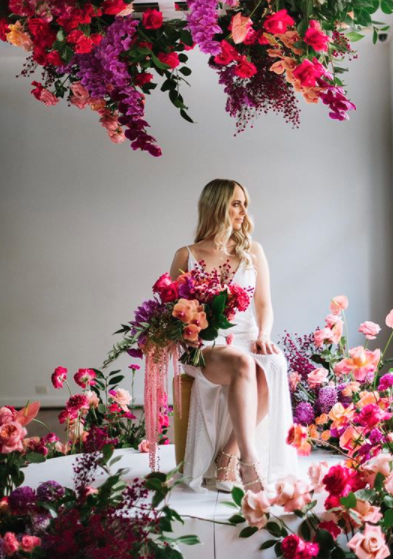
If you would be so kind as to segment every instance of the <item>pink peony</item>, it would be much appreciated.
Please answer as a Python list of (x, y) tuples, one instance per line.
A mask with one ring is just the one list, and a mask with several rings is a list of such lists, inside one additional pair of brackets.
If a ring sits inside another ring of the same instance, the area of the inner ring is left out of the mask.
[(364, 532), (357, 532), (347, 544), (350, 549), (353, 550), (356, 555), (359, 559), (384, 559), (390, 556), (389, 548), (387, 547), (385, 537), (380, 526), (373, 526), (367, 523), (365, 523)]
[(282, 34), (286, 33), (288, 26), (291, 26), (295, 24), (295, 22), (292, 17), (289, 16), (286, 9), (282, 9), (271, 15), (266, 18), (263, 25), (267, 32), (276, 35)]
[(333, 315), (339, 315), (342, 311), (347, 309), (348, 307), (348, 298), (343, 295), (342, 295), (334, 297), (331, 301), (330, 306), (330, 310)]
[(19, 549), (19, 543), (14, 533), (10, 532), (6, 532), (2, 540), (3, 547), (2, 545), (2, 547), (5, 555), (7, 556), (11, 556), (15, 554)]
[(326, 52), (328, 49), (328, 43), (330, 42), (330, 38), (326, 34), (321, 31), (320, 23), (315, 20), (310, 20), (310, 25), (306, 32), (304, 36), (304, 42), (312, 47), (316, 51), (322, 51)]
[(359, 328), (359, 332), (363, 333), (367, 339), (371, 340), (376, 339), (377, 334), (379, 333), (381, 329), (379, 325), (375, 323), (370, 321), (366, 321), (361, 324)]
[(91, 369), (80, 369), (75, 373), (74, 378), (75, 382), (84, 389), (85, 389), (89, 386), (94, 386), (96, 383), (95, 379), (97, 375), (95, 371)]
[(312, 489), (317, 493), (321, 492), (324, 488), (324, 484), (323, 484), (322, 480), (327, 473), (329, 469), (329, 465), (325, 460), (320, 462), (314, 462), (310, 465), (308, 469), (308, 473), (311, 483)]
[(16, 412), (14, 408), (8, 407), (1, 407), (0, 410), (0, 426), (4, 424), (9, 423), (15, 420)]
[(109, 391), (112, 400), (119, 405), (122, 409), (124, 411), (128, 412), (128, 405), (131, 402), (132, 398), (130, 394), (127, 390), (120, 388), (119, 388), (115, 390), (114, 389)]
[(4, 424), (0, 427), (0, 454), (7, 454), (14, 451), (23, 451), (23, 445), (22, 441), (27, 434), (27, 430), (17, 421), (14, 421)]
[(68, 372), (66, 368), (60, 366), (55, 369), (55, 370), (51, 377), (51, 380), (53, 385), (55, 389), (59, 389), (63, 387), (63, 385), (67, 378), (67, 374)]
[(276, 495), (272, 501), (272, 504), (276, 504), (284, 507), (284, 512), (293, 512), (294, 510), (301, 509), (312, 500), (310, 492), (311, 486), (302, 480), (298, 480), (294, 475), (289, 474), (276, 482), (275, 487)]
[(149, 451), (149, 441), (145, 440), (142, 440), (140, 444), (138, 446), (138, 450), (142, 453), (148, 453)]
[(390, 328), (393, 328), (393, 308), (388, 315), (386, 317), (385, 321), (386, 325)]
[(269, 512), (271, 501), (265, 491), (261, 491), (257, 493), (247, 491), (242, 499), (241, 504), (242, 513), (248, 524), (259, 529), (263, 528), (266, 524), (268, 520), (266, 513)]
[(41, 545), (41, 540), (39, 537), (27, 535), (22, 536), (21, 544), (21, 548), (24, 552), (29, 553), (31, 553), (35, 547)]
[(313, 372), (308, 373), (307, 377), (307, 381), (310, 387), (314, 388), (318, 386), (326, 381), (328, 375), (328, 371), (324, 368), (317, 368), (312, 371)]

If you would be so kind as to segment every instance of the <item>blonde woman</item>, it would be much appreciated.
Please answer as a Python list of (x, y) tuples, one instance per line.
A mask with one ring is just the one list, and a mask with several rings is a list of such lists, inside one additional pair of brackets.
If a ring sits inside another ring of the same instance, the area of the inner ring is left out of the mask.
[(234, 321), (236, 325), (229, 330), (221, 330), (215, 342), (204, 342), (203, 352), (206, 364), (203, 369), (185, 365), (185, 371), (194, 377), (187, 437), (184, 471), (190, 487), (199, 492), (204, 479), (207, 483), (214, 479), (217, 489), (229, 491), (240, 481), (245, 489), (256, 492), (279, 476), (289, 472), (296, 473), (296, 452), (284, 442), (292, 419), (285, 358), (271, 339), (273, 319), (268, 264), (261, 244), (251, 240), (253, 224), (248, 212), (249, 197), (246, 189), (234, 180), (215, 179), (205, 186), (199, 200), (199, 216), (194, 244), (181, 248), (176, 252), (171, 268), (171, 276), (173, 280), (183, 271), (204, 263), (206, 271), (218, 270), (227, 261), (231, 267), (230, 277), (225, 278), (226, 282), (235, 282), (243, 287), (254, 287), (253, 304), (244, 312), (238, 312)]

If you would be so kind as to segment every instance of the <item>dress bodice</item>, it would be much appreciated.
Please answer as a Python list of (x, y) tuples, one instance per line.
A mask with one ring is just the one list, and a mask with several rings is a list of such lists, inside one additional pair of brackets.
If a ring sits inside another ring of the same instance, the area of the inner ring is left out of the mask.
[[(246, 262), (242, 261), (231, 279), (229, 283), (235, 283), (244, 288), (252, 288), (252, 291), (248, 291), (251, 301), (249, 306), (246, 311), (237, 312), (232, 322), (236, 325), (226, 330), (219, 329), (219, 337), (224, 338), (232, 333), (235, 338), (240, 337), (243, 339), (256, 339), (258, 328), (255, 318), (254, 305), (254, 299), (253, 297), (256, 284), (256, 271), (253, 265)], [(189, 248), (187, 247), (189, 253), (188, 262), (188, 271), (195, 267), (201, 267)], [(221, 340), (216, 340), (216, 343), (221, 343)], [(205, 345), (209, 345), (209, 342), (205, 342)]]

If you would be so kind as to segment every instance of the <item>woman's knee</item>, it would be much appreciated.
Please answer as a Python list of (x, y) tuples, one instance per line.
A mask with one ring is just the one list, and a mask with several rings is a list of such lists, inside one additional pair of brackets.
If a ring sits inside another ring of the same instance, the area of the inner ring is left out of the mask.
[(244, 353), (238, 353), (233, 356), (231, 364), (233, 374), (248, 379), (252, 379), (256, 378), (256, 367), (254, 359), (250, 356)]

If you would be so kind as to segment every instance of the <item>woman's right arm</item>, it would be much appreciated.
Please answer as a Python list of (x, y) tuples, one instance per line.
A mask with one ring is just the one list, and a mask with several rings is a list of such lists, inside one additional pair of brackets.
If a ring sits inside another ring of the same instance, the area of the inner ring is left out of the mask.
[(188, 252), (187, 247), (183, 247), (178, 249), (175, 254), (173, 260), (170, 271), (170, 275), (173, 282), (181, 273), (188, 271)]

